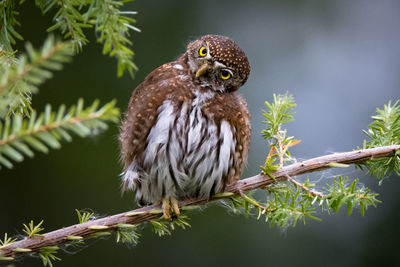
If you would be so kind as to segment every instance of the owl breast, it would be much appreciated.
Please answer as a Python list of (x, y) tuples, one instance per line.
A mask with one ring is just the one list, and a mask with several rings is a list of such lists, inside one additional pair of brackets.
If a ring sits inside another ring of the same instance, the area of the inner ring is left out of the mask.
[(154, 203), (168, 196), (180, 199), (195, 197), (209, 197), (223, 189), (227, 182), (235, 173), (235, 150), (237, 142), (235, 138), (235, 130), (227, 121), (223, 120), (217, 125), (212, 117), (207, 116), (202, 109), (203, 104), (215, 94), (207, 91), (207, 93), (197, 93), (191, 103), (182, 102), (178, 104), (171, 99), (165, 100), (159, 108), (156, 123), (149, 133), (146, 147), (140, 159), (134, 160), (124, 176), (135, 180), (136, 190), (136, 199), (142, 204)]

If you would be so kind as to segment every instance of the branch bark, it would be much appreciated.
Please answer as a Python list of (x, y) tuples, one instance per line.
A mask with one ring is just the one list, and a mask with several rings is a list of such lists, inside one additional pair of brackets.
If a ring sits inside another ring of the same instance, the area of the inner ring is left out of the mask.
[[(340, 153), (336, 153), (324, 156), (314, 158), (286, 166), (272, 174), (275, 180), (265, 174), (261, 174), (241, 180), (228, 186), (225, 191), (232, 194), (221, 194), (217, 197), (210, 199), (189, 199), (179, 202), (180, 207), (195, 205), (203, 205), (209, 202), (231, 197), (234, 195), (239, 195), (243, 192), (249, 191), (264, 187), (280, 181), (284, 181), (288, 179), (287, 177), (294, 177), (306, 173), (317, 171), (331, 167), (331, 163), (353, 164), (375, 159), (395, 156), (395, 153), (400, 149), (400, 145), (392, 145), (383, 147)], [(146, 207), (98, 219), (84, 223), (62, 228), (45, 234), (41, 236), (28, 237), (5, 247), (0, 247), (0, 256), (12, 259), (23, 255), (22, 251), (30, 253), (40, 252), (40, 249), (47, 246), (56, 246), (68, 241), (67, 236), (74, 236), (87, 237), (98, 232), (109, 231), (116, 231), (118, 224), (138, 224), (156, 219), (162, 216), (162, 212), (159, 205), (152, 205)]]

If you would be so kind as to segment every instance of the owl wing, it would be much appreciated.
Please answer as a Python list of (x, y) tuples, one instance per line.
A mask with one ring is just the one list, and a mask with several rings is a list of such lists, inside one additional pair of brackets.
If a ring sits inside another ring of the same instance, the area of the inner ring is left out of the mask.
[(213, 115), (216, 124), (220, 125), (223, 120), (227, 121), (233, 130), (233, 135), (236, 141), (235, 151), (233, 155), (231, 155), (233, 163), (232, 164), (233, 169), (231, 174), (227, 177), (226, 176), (225, 186), (230, 183), (239, 180), (243, 168), (247, 161), (250, 142), (251, 130), (250, 121), (251, 117), (248, 111), (246, 100), (234, 92), (227, 94), (227, 93), (218, 95), (209, 102), (205, 108), (205, 112)]
[[(130, 99), (128, 109), (123, 122), (121, 132), (119, 139), (121, 146), (121, 156), (126, 169), (131, 163), (143, 153), (147, 145), (147, 138), (151, 129), (156, 124), (159, 108), (167, 98), (174, 104), (178, 106), (180, 102), (187, 101), (190, 96), (186, 96), (190, 90), (186, 90), (186, 85), (183, 80), (176, 78), (182, 73), (181, 66), (178, 62), (172, 62), (163, 65), (150, 73), (140, 85), (134, 90)], [(175, 66), (180, 66), (179, 68)]]

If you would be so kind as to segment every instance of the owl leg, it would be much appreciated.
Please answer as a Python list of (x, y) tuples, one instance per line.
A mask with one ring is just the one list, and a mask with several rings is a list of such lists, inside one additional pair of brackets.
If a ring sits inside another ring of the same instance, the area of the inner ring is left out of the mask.
[(179, 215), (180, 217), (180, 212), (178, 204), (178, 200), (172, 197), (167, 197), (162, 200), (162, 206), (164, 218), (167, 220), (171, 220), (171, 210), (174, 215), (178, 217)]

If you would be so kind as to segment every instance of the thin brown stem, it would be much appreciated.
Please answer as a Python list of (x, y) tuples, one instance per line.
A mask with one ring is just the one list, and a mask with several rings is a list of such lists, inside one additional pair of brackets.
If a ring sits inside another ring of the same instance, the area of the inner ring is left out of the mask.
[[(311, 159), (286, 166), (272, 174), (275, 180), (265, 174), (261, 174), (248, 178), (240, 180), (235, 183), (228, 185), (224, 193), (210, 199), (189, 199), (179, 202), (179, 206), (182, 207), (193, 205), (203, 205), (210, 202), (226, 198), (230, 198), (235, 195), (239, 195), (244, 192), (253, 190), (267, 186), (280, 181), (284, 181), (296, 176), (302, 174), (329, 168), (332, 163), (353, 164), (368, 161), (368, 160), (395, 156), (395, 153), (400, 149), (400, 145), (388, 146), (341, 153), (336, 153)], [(119, 224), (138, 224), (151, 221), (162, 216), (162, 212), (160, 205), (153, 205), (131, 211), (118, 214), (87, 222), (66, 227), (47, 233), (42, 236), (37, 236), (23, 239), (5, 247), (0, 247), (0, 251), (2, 257), (7, 257), (10, 259), (22, 256), (24, 249), (30, 253), (39, 252), (41, 248), (48, 246), (57, 246), (68, 241), (68, 236), (81, 237), (87, 237), (96, 233), (100, 232), (117, 230)]]
[(246, 200), (256, 207), (257, 207), (263, 210), (266, 210), (267, 207), (263, 206), (258, 202), (254, 199), (251, 198), (241, 191), (240, 192), (239, 194)]
[(322, 193), (318, 192), (312, 189), (297, 181), (295, 179), (288, 175), (286, 175), (287, 180), (291, 182), (297, 186), (301, 188), (306, 192), (307, 192), (309, 196), (315, 196), (320, 197), (322, 198), (327, 196)]

